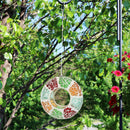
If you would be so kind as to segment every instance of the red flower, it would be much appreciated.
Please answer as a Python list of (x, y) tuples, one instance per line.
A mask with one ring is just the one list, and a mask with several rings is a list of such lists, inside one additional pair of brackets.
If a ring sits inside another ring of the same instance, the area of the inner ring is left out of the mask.
[(122, 61), (125, 61), (127, 59), (124, 57), (123, 56)]
[(110, 100), (109, 102), (110, 108), (115, 104), (118, 102), (115, 100)]
[(126, 55), (127, 53), (125, 50), (124, 53), (122, 56)]
[(115, 74), (117, 76), (121, 76), (122, 74), (122, 72), (118, 70), (114, 71), (113, 74)]
[(127, 79), (128, 78), (129, 81), (130, 79), (130, 74), (129, 72)]
[(122, 68), (122, 73), (124, 73), (125, 69), (126, 68)]
[(112, 62), (114, 60), (112, 58), (108, 58), (107, 61), (108, 62)]
[(128, 116), (130, 116), (130, 114), (128, 113), (125, 114)]
[(113, 95), (111, 98), (111, 100), (109, 102), (110, 108), (115, 104), (117, 103), (116, 96), (117, 95)]
[(119, 89), (119, 87), (117, 86), (113, 86), (111, 89), (112, 92), (114, 93), (118, 93)]
[(124, 54), (127, 54), (126, 50), (125, 52), (124, 50)]
[(111, 96), (111, 100), (116, 99), (116, 95), (112, 95), (114, 96)]
[(130, 58), (130, 54), (126, 56), (128, 57), (129, 58)]
[(111, 90), (108, 90), (108, 94), (110, 95), (111, 94)]
[(115, 71), (110, 72), (113, 73)]
[(130, 63), (127, 63), (128, 66), (130, 66)]
[(114, 57), (118, 57), (118, 55), (114, 55)]
[(112, 107), (113, 115), (119, 112), (119, 107), (117, 106), (116, 105), (113, 109)]

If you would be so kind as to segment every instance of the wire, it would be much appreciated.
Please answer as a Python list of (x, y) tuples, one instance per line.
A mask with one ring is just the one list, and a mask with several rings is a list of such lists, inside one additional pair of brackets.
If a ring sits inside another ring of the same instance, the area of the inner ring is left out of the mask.
[[(63, 35), (64, 31), (64, 27), (63, 23), (64, 19), (64, 3), (62, 6), (62, 47), (64, 43), (64, 33)], [(63, 55), (61, 52), (61, 77), (63, 74), (62, 61)]]
[[(62, 5), (62, 48), (64, 45), (63, 46), (64, 42), (64, 28), (63, 24), (64, 18), (64, 5), (65, 5), (71, 2), (71, 0), (69, 0), (66, 2), (61, 2), (60, 0), (56, 0)], [(62, 61), (63, 57), (63, 53), (61, 53), (61, 72), (61, 76), (63, 76), (63, 68), (62, 67), (63, 67), (62, 63), (63, 65)], [(65, 52), (65, 48), (64, 46), (64, 50)]]

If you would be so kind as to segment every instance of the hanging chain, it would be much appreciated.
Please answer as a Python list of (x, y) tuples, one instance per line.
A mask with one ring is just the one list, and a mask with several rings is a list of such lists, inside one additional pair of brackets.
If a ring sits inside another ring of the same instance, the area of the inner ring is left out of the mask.
[[(62, 6), (62, 48), (64, 45), (63, 46), (64, 42), (64, 33), (63, 35), (64, 31), (64, 25), (63, 27), (64, 16), (64, 3)], [(61, 52), (61, 77), (63, 74), (62, 64), (62, 60), (63, 56)]]
[[(62, 48), (64, 45), (63, 46), (64, 42), (64, 33), (63, 35), (64, 31), (64, 27), (63, 25), (64, 17), (64, 6), (69, 3), (71, 2), (71, 0), (65, 1), (67, 2), (61, 2), (60, 0), (56, 0), (61, 4), (62, 8)], [(63, 60), (62, 62), (63, 56), (63, 51), (61, 54), (61, 76), (63, 75), (62, 71), (63, 72), (62, 68), (63, 66), (63, 62), (62, 64)], [(64, 50), (65, 52), (65, 48), (64, 46)]]

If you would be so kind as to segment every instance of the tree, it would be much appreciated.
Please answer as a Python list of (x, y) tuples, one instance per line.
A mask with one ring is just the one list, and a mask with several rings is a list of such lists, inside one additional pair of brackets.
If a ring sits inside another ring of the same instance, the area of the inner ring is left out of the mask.
[[(63, 67), (67, 62), (70, 62), (72, 58), (78, 56), (78, 54), (83, 53), (83, 50), (87, 49), (91, 49), (94, 44), (104, 39), (108, 39), (111, 43), (115, 36), (116, 32), (116, 3), (114, 0), (108, 1), (80, 1), (72, 1), (67, 5), (65, 5), (64, 13), (66, 17), (64, 19), (64, 45), (65, 49), (60, 51), (57, 50), (61, 44), (61, 27), (62, 23), (61, 16), (61, 6), (56, 0), (50, 1), (36, 0), (38, 1), (24, 0), (13, 0), (12, 3), (7, 1), (1, 0), (0, 3), (0, 16), (1, 14), (0, 35), (1, 38), (0, 43), (0, 65), (1, 65), (0, 69), (1, 73), (0, 74), (1, 78), (0, 85), (0, 129), (4, 128), (5, 129), (11, 128), (16, 129), (22, 127), (22, 129), (31, 127), (26, 124), (24, 127), (15, 125), (10, 126), (13, 121), (19, 120), (21, 117), (21, 120), (25, 119), (26, 113), (30, 119), (34, 119), (35, 123), (39, 118), (33, 116), (29, 116), (31, 113), (27, 113), (27, 104), (31, 106), (36, 104), (37, 101), (39, 104), (39, 99), (33, 98), (34, 96), (38, 95), (42, 87), (47, 80), (58, 73), (57, 72), (61, 67), (60, 63), (61, 59), (61, 55), (64, 54), (62, 58), (63, 59), (62, 63)], [(128, 1), (124, 0), (123, 17), (125, 24), (128, 20), (127, 14), (128, 6)], [(100, 42), (100, 46), (103, 46), (103, 42)], [(126, 23), (124, 29), (127, 29), (127, 25)], [(37, 107), (37, 109), (41, 111), (41, 108)], [(38, 124), (37, 128), (41, 126)], [(36, 101), (35, 104), (32, 100)], [(41, 124), (45, 122), (43, 121)]]

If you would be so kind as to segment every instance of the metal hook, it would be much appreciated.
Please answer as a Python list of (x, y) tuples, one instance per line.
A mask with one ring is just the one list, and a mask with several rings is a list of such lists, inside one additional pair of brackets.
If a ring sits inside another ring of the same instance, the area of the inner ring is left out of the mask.
[(62, 5), (65, 5), (71, 2), (71, 0), (69, 0), (66, 2), (61, 2), (60, 0), (56, 0)]

